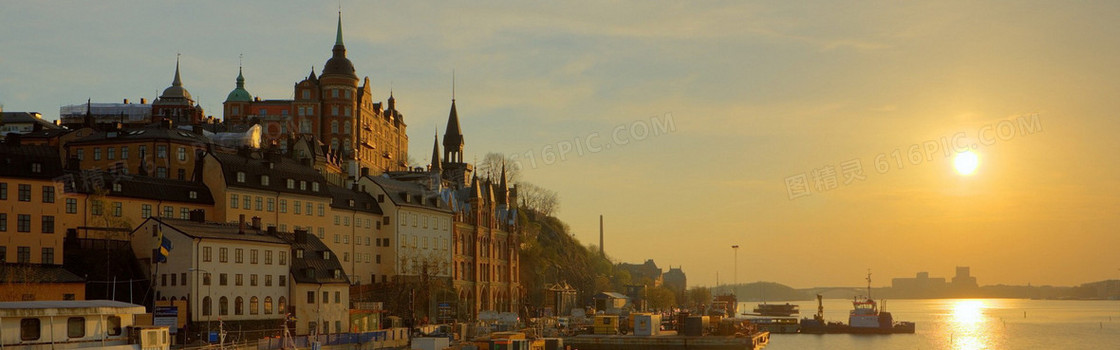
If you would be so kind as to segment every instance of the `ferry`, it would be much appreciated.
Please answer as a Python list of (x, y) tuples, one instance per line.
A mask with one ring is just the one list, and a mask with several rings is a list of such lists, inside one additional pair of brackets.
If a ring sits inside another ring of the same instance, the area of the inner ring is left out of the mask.
[(799, 305), (789, 304), (764, 304), (758, 304), (753, 314), (743, 314), (744, 318), (756, 326), (759, 330), (777, 334), (784, 334), (797, 333), (800, 331), (799, 314)]
[(144, 326), (136, 324), (136, 316), (145, 313), (145, 306), (109, 300), (83, 300), (79, 301), (38, 301), (0, 302), (0, 349), (80, 349), (139, 350), (167, 350), (170, 346), (169, 326)]
[(870, 297), (870, 286), (871, 280), (869, 272), (867, 277), (868, 285), (867, 297), (861, 298), (857, 297), (853, 299), (853, 308), (850, 312), (848, 324), (837, 322), (826, 322), (823, 317), (823, 308), (822, 295), (817, 294), (818, 306), (818, 312), (813, 319), (802, 319), (800, 333), (814, 333), (818, 334), (829, 333), (876, 334), (915, 333), (915, 322), (895, 322), (890, 312), (882, 311), (878, 308), (878, 304)]

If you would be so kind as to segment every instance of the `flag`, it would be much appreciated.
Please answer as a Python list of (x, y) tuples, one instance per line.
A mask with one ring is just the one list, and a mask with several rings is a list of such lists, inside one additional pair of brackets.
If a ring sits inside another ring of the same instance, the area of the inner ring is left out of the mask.
[(158, 235), (160, 243), (157, 249), (156, 262), (167, 262), (167, 258), (172, 248), (172, 244), (171, 240), (163, 235), (162, 229), (162, 225), (157, 225), (156, 228)]

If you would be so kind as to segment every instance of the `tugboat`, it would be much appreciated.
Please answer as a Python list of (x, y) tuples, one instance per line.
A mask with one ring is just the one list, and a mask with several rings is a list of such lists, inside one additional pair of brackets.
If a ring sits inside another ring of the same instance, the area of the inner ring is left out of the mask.
[(876, 334), (915, 333), (915, 322), (894, 322), (891, 313), (879, 310), (877, 303), (870, 296), (871, 275), (869, 272), (867, 276), (868, 288), (867, 297), (861, 299), (857, 297), (853, 299), (853, 310), (850, 311), (848, 325), (840, 322), (826, 322), (823, 317), (823, 308), (822, 295), (817, 294), (818, 306), (818, 311), (812, 319), (802, 319), (800, 332), (805, 333), (823, 334), (828, 333)]

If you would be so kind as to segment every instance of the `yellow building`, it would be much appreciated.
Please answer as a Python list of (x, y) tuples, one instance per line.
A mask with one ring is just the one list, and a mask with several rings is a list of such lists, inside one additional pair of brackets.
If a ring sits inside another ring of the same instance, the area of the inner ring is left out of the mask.
[(79, 277), (63, 269), (63, 242), (65, 227), (59, 224), (65, 219), (60, 190), (54, 179), (64, 173), (56, 149), (48, 146), (21, 145), (18, 137), (9, 137), (0, 148), (0, 162), (5, 165), (0, 168), (0, 301), (27, 300), (72, 300), (84, 298), (84, 281)]
[(380, 233), (382, 226), (383, 214), (379, 205), (370, 194), (338, 186), (328, 185), (328, 190), (333, 198), (327, 214), (333, 220), (327, 230), (328, 234), (322, 241), (337, 254), (345, 272), (349, 277), (350, 282), (356, 285), (376, 283), (387, 278), (377, 266), (384, 264), (381, 257), (390, 249), (381, 245)]
[(277, 236), (290, 244), (293, 258), (290, 273), (292, 284), (290, 288), (291, 311), (296, 320), (295, 335), (342, 333), (350, 332), (350, 301), (349, 290), (350, 282), (347, 278), (337, 254), (316, 237), (302, 230), (292, 233), (280, 232)]
[(174, 127), (168, 119), (157, 126), (129, 129), (120, 129), (94, 132), (90, 135), (72, 140), (64, 144), (68, 158), (78, 159), (80, 169), (96, 169), (131, 174), (183, 180), (192, 180), (194, 176), (199, 151), (207, 149), (208, 139), (201, 135), (201, 131), (182, 130)]

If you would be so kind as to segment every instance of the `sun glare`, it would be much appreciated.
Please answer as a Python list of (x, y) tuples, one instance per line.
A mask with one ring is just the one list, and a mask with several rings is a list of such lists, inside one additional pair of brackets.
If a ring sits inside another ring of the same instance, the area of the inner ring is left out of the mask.
[(979, 158), (977, 154), (971, 151), (965, 151), (956, 155), (954, 159), (954, 166), (957, 172), (962, 175), (970, 175), (975, 172), (979, 165)]

